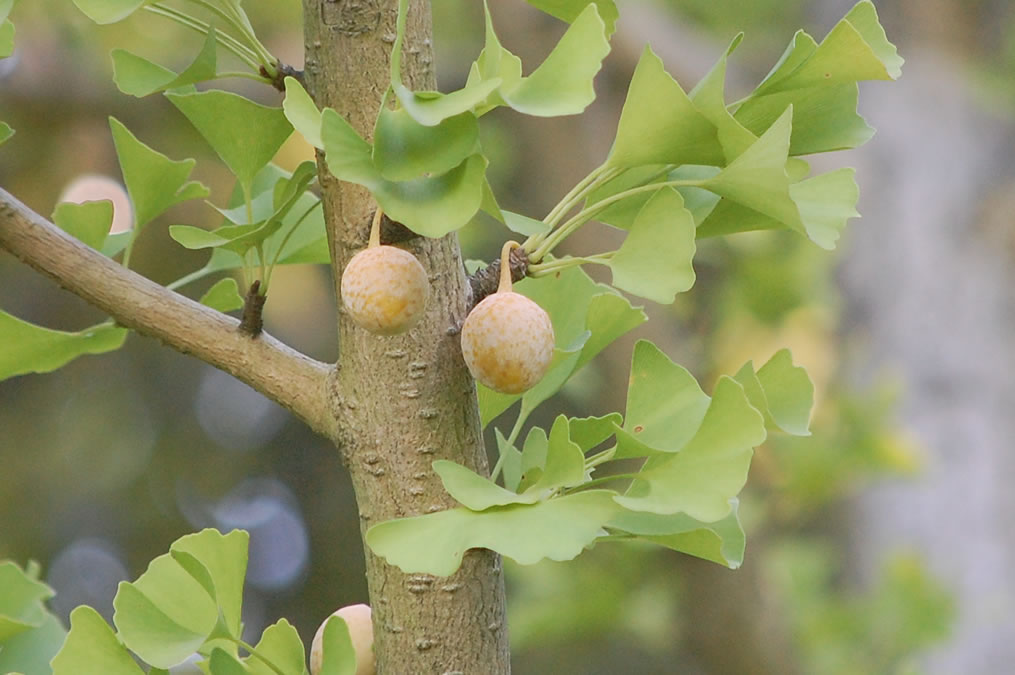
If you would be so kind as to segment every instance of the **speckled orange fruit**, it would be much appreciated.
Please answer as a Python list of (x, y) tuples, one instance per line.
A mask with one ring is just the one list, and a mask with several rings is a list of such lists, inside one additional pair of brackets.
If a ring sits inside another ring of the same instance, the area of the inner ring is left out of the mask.
[(352, 258), (344, 271), (341, 282), (341, 291), (344, 308), (358, 325), (373, 333), (387, 335), (402, 333), (412, 328), (423, 316), (429, 291), (429, 285), (426, 273), (419, 261), (409, 252), (390, 246), (375, 246), (361, 251)]
[(530, 389), (542, 379), (549, 367), (552, 358), (555, 339), (549, 316), (537, 303), (517, 293), (508, 291), (492, 294), (479, 303), (468, 316), (462, 328), (461, 341), (464, 359), (473, 377), (486, 386), (501, 393), (516, 394)]
[[(358, 604), (340, 608), (331, 616), (340, 616), (347, 624), (357, 663), (355, 675), (374, 675), (376, 670), (373, 646), (372, 613), (370, 606), (363, 604)], [(316, 675), (320, 673), (323, 660), (323, 649), (324, 629), (328, 620), (324, 621), (318, 629), (312, 642), (310, 657), (310, 670), (312, 675)]]

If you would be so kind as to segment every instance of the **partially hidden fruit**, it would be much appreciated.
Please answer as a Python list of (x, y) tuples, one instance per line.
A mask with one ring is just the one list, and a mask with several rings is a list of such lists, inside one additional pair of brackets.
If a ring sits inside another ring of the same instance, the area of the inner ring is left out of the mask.
[(407, 332), (423, 317), (429, 292), (429, 282), (425, 271), (417, 259), (407, 251), (391, 246), (379, 244), (380, 209), (377, 209), (368, 248), (354, 255), (343, 272), (341, 283), (342, 302), (346, 311), (358, 325), (375, 334), (391, 335)]
[(462, 326), (461, 341), (463, 356), (470, 373), (476, 380), (493, 390), (508, 394), (522, 393), (536, 385), (546, 373), (552, 360), (555, 340), (552, 324), (548, 315), (538, 304), (526, 297), (512, 291), (508, 255), (515, 242), (509, 242), (502, 251), (500, 287), (498, 291), (484, 299), (470, 313)]
[[(373, 648), (372, 609), (366, 604), (358, 604), (340, 608), (330, 616), (339, 616), (346, 622), (356, 657), (357, 664), (355, 675), (374, 675), (376, 670)], [(328, 620), (324, 621), (318, 629), (312, 642), (310, 657), (310, 667), (311, 675), (320, 675), (324, 656), (323, 649), (324, 630)]]

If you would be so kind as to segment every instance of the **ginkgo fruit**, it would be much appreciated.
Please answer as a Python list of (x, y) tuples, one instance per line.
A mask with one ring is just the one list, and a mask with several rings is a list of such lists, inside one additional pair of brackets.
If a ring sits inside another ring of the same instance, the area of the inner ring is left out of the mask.
[(411, 329), (424, 315), (429, 292), (429, 281), (423, 265), (410, 253), (398, 247), (379, 244), (379, 226), (382, 213), (379, 208), (375, 215), (368, 247), (354, 256), (344, 270), (340, 285), (343, 307), (356, 324), (375, 334), (388, 335), (403, 333)]
[[(372, 614), (370, 606), (365, 604), (357, 604), (340, 608), (328, 617), (336, 616), (341, 617), (346, 623), (356, 658), (356, 666), (355, 675), (374, 675), (376, 671), (375, 658), (373, 650), (373, 639)], [(327, 618), (321, 625), (313, 638), (310, 655), (310, 669), (311, 675), (320, 675), (324, 656), (324, 630), (328, 622)]]
[(522, 393), (536, 385), (546, 373), (552, 360), (555, 338), (551, 321), (547, 313), (534, 301), (512, 290), (508, 253), (518, 243), (508, 242), (502, 251), (500, 284), (497, 291), (483, 300), (470, 312), (463, 325), (461, 335), (462, 353), (469, 371), (476, 380), (493, 390), (508, 394)]

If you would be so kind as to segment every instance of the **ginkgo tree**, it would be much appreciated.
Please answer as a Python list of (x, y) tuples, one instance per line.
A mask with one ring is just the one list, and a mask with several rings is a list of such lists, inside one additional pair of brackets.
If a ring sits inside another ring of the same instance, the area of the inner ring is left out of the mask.
[[(548, 430), (527, 420), (603, 349), (647, 320), (639, 301), (667, 304), (694, 285), (696, 240), (757, 230), (790, 229), (829, 250), (855, 211), (858, 192), (851, 168), (813, 175), (804, 155), (857, 147), (874, 133), (857, 111), (858, 81), (898, 78), (902, 63), (868, 0), (860, 1), (820, 42), (800, 30), (767, 76), (744, 99), (726, 101), (726, 67), (743, 37), (738, 35), (694, 88), (682, 88), (648, 45), (637, 62), (610, 153), (545, 215), (510, 212), (499, 207), (479, 134), (484, 114), (500, 106), (537, 118), (580, 114), (595, 98), (594, 84), (620, 17), (613, 0), (527, 0), (570, 25), (540, 65), (525, 64), (502, 45), (487, 6), (484, 43), (461, 90), (436, 92), (429, 59), (409, 58), (431, 48), (428, 2), (389, 0), (371, 6), (304, 0), (306, 55), (302, 72), (281, 62), (260, 42), (239, 0), (73, 0), (78, 9), (99, 25), (121, 21), (174, 21), (202, 36), (191, 64), (178, 73), (120, 48), (112, 51), (113, 79), (127, 96), (165, 95), (237, 178), (232, 194), (216, 195), (189, 177), (196, 163), (151, 148), (114, 117), (108, 123), (135, 219), (129, 232), (110, 235), (111, 203), (60, 204), (47, 219), (0, 190), (0, 246), (109, 314), (109, 320), (76, 333), (37, 326), (0, 311), (0, 378), (49, 372), (80, 356), (117, 350), (134, 330), (229, 372), (280, 404), (337, 445), (353, 479), (363, 525), (379, 672), (509, 672), (501, 555), (522, 564), (571, 559), (597, 543), (643, 540), (736, 569), (746, 547), (737, 507), (755, 449), (772, 432), (808, 436), (814, 387), (786, 349), (759, 366), (750, 362), (704, 389), (688, 371), (647, 340), (634, 346), (626, 408), (600, 417), (557, 416)], [(268, 627), (257, 644), (243, 642), (241, 605), (247, 535), (206, 530), (175, 541), (136, 581), (118, 588), (112, 627), (88, 606), (73, 610), (68, 633), (43, 606), (51, 591), (38, 580), (38, 568), (0, 567), (0, 667), (21, 672), (114, 673), (161, 672), (195, 654), (209, 673), (304, 673), (305, 645), (285, 618)], [(277, 264), (331, 264), (338, 285), (345, 265), (365, 245), (374, 220), (381, 241), (410, 251), (423, 264), (431, 285), (426, 314), (408, 336), (376, 336), (339, 313), (340, 362), (321, 364), (263, 333), (260, 318)], [(555, 342), (549, 369), (536, 386), (515, 395), (475, 385), (462, 359), (459, 332), (470, 309), (494, 291), (501, 268), (517, 290), (549, 313)], [(174, 204), (206, 198), (220, 225), (171, 225), (169, 234), (181, 247), (210, 251), (207, 264), (163, 288), (131, 270), (133, 245)], [(482, 212), (516, 232), (519, 245), (500, 261), (463, 263), (454, 233)], [(605, 223), (626, 233), (619, 248), (578, 256), (558, 253), (589, 222)], [(354, 673), (357, 664), (345, 623), (330, 618), (321, 673)], [(217, 86), (230, 76), (257, 80), (278, 91), (277, 106), (265, 106)], [(318, 152), (289, 173), (271, 162), (294, 131)], [(0, 58), (13, 52), (12, 0), (0, 0)], [(498, 460), (489, 470), (481, 431), (494, 425)], [(184, 295), (190, 283), (213, 275), (219, 280), (196, 301)], [(611, 284), (592, 281), (587, 266), (608, 267)], [(0, 143), (15, 131), (0, 123)]]

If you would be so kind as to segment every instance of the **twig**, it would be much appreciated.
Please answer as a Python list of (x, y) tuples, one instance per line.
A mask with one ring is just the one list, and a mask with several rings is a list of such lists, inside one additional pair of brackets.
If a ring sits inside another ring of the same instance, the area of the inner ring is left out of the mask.
[(292, 412), (317, 432), (330, 438), (335, 438), (336, 424), (328, 406), (327, 381), (332, 367), (308, 357), (266, 334), (254, 339), (238, 331), (238, 321), (164, 287), (124, 267), (74, 238), (31, 210), (4, 190), (0, 188), (0, 247), (70, 291), (111, 315), (119, 324), (161, 341), (179, 352), (192, 355), (231, 374)]

